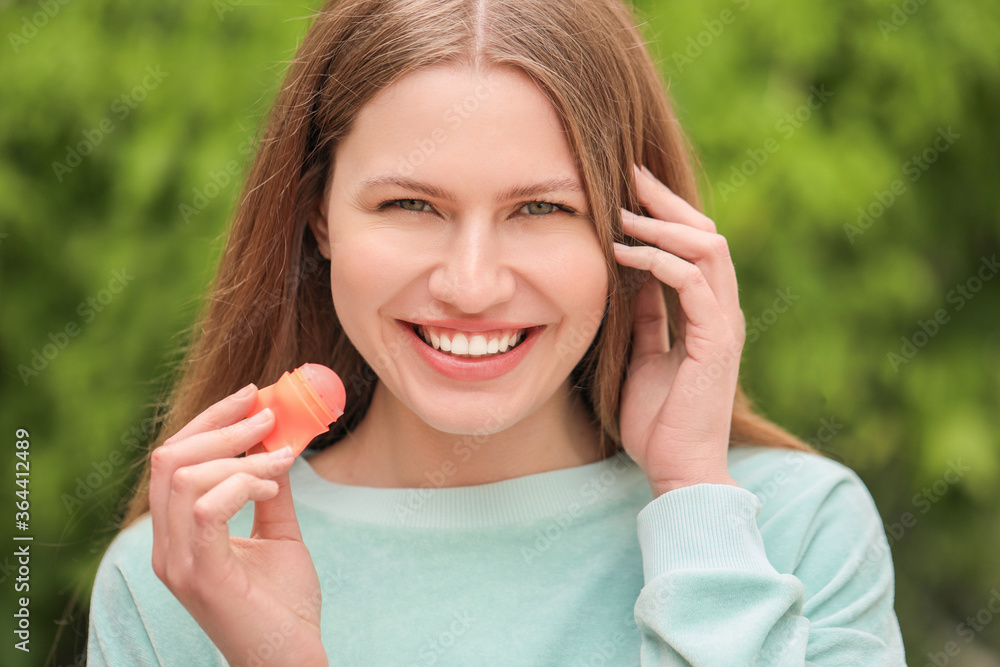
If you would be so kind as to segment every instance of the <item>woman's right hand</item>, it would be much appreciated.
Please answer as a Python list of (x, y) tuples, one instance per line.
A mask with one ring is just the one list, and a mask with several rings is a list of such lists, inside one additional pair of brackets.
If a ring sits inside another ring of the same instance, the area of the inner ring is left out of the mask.
[[(258, 389), (253, 384), (207, 408), (152, 453), (150, 499), (153, 528), (153, 570), (195, 619), (232, 665), (328, 665), (328, 660), (321, 642), (320, 623), (321, 593), (317, 571), (302, 538), (290, 491), (288, 471), (294, 458), (289, 450), (267, 453), (259, 443), (274, 427), (274, 417), (269, 408), (246, 420), (255, 403)], [(256, 501), (250, 538), (230, 537), (227, 523), (248, 501)], [(244, 451), (248, 456), (234, 458)]]

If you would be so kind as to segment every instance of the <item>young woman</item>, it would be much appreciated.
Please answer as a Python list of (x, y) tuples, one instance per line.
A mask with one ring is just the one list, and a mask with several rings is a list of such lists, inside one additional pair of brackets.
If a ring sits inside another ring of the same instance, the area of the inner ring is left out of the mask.
[[(123, 529), (102, 560), (92, 598), (88, 664), (395, 665), (904, 665), (903, 649), (893, 606), (893, 567), (879, 516), (860, 478), (752, 412), (737, 383), (745, 326), (726, 242), (699, 207), (689, 152), (634, 20), (619, 0), (335, 0), (317, 16), (288, 74), (253, 162), (213, 291)], [(247, 420), (258, 389), (305, 362), (325, 363), (342, 375), (348, 391), (347, 413), (299, 458), (263, 451), (260, 441), (275, 425), (269, 410)]]

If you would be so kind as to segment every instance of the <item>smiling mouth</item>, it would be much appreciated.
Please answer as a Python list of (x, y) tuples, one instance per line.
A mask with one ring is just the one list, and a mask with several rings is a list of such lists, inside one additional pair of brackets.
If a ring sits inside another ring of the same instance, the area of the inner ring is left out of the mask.
[(459, 358), (488, 358), (502, 355), (519, 346), (536, 327), (521, 329), (511, 329), (483, 332), (464, 332), (458, 330), (427, 326), (409, 323), (412, 329), (422, 341), (435, 350)]

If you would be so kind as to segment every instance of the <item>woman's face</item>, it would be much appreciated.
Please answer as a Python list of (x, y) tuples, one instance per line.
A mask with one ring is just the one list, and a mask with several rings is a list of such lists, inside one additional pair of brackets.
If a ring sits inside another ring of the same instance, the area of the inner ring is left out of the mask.
[(333, 302), (345, 332), (395, 398), (435, 429), (450, 433), (488, 433), (503, 430), (545, 406), (557, 410), (569, 394), (568, 375), (587, 349), (602, 318), (608, 285), (606, 262), (589, 214), (583, 184), (558, 115), (543, 93), (521, 71), (509, 68), (476, 75), (445, 65), (414, 71), (383, 91), (361, 110), (350, 133), (337, 147), (323, 220), (312, 221), (322, 252), (330, 259)]

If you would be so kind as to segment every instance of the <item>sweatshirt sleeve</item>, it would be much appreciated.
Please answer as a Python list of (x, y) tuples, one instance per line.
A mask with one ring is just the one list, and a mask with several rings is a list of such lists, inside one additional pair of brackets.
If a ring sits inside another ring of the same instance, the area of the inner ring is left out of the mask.
[[(152, 524), (148, 514), (118, 534), (109, 546), (99, 565), (91, 594), (87, 652), (88, 665), (117, 667), (123, 665), (142, 667), (168, 665), (223, 666), (228, 664), (221, 653), (183, 606), (156, 576), (152, 569)], [(242, 530), (244, 522), (233, 530)]]
[(764, 495), (769, 511), (762, 517), (762, 498), (744, 486), (698, 484), (668, 492), (650, 502), (637, 517), (645, 583), (635, 606), (635, 620), (642, 635), (641, 665), (852, 666), (863, 664), (905, 667), (903, 647), (893, 606), (894, 580), (891, 557), (880, 518), (866, 486), (848, 467), (811, 454), (802, 454), (819, 460)]
[(98, 570), (91, 597), (87, 651), (87, 667), (124, 665), (157, 666), (161, 664), (157, 657), (134, 598), (130, 590), (125, 574), (112, 559), (105, 557)]

